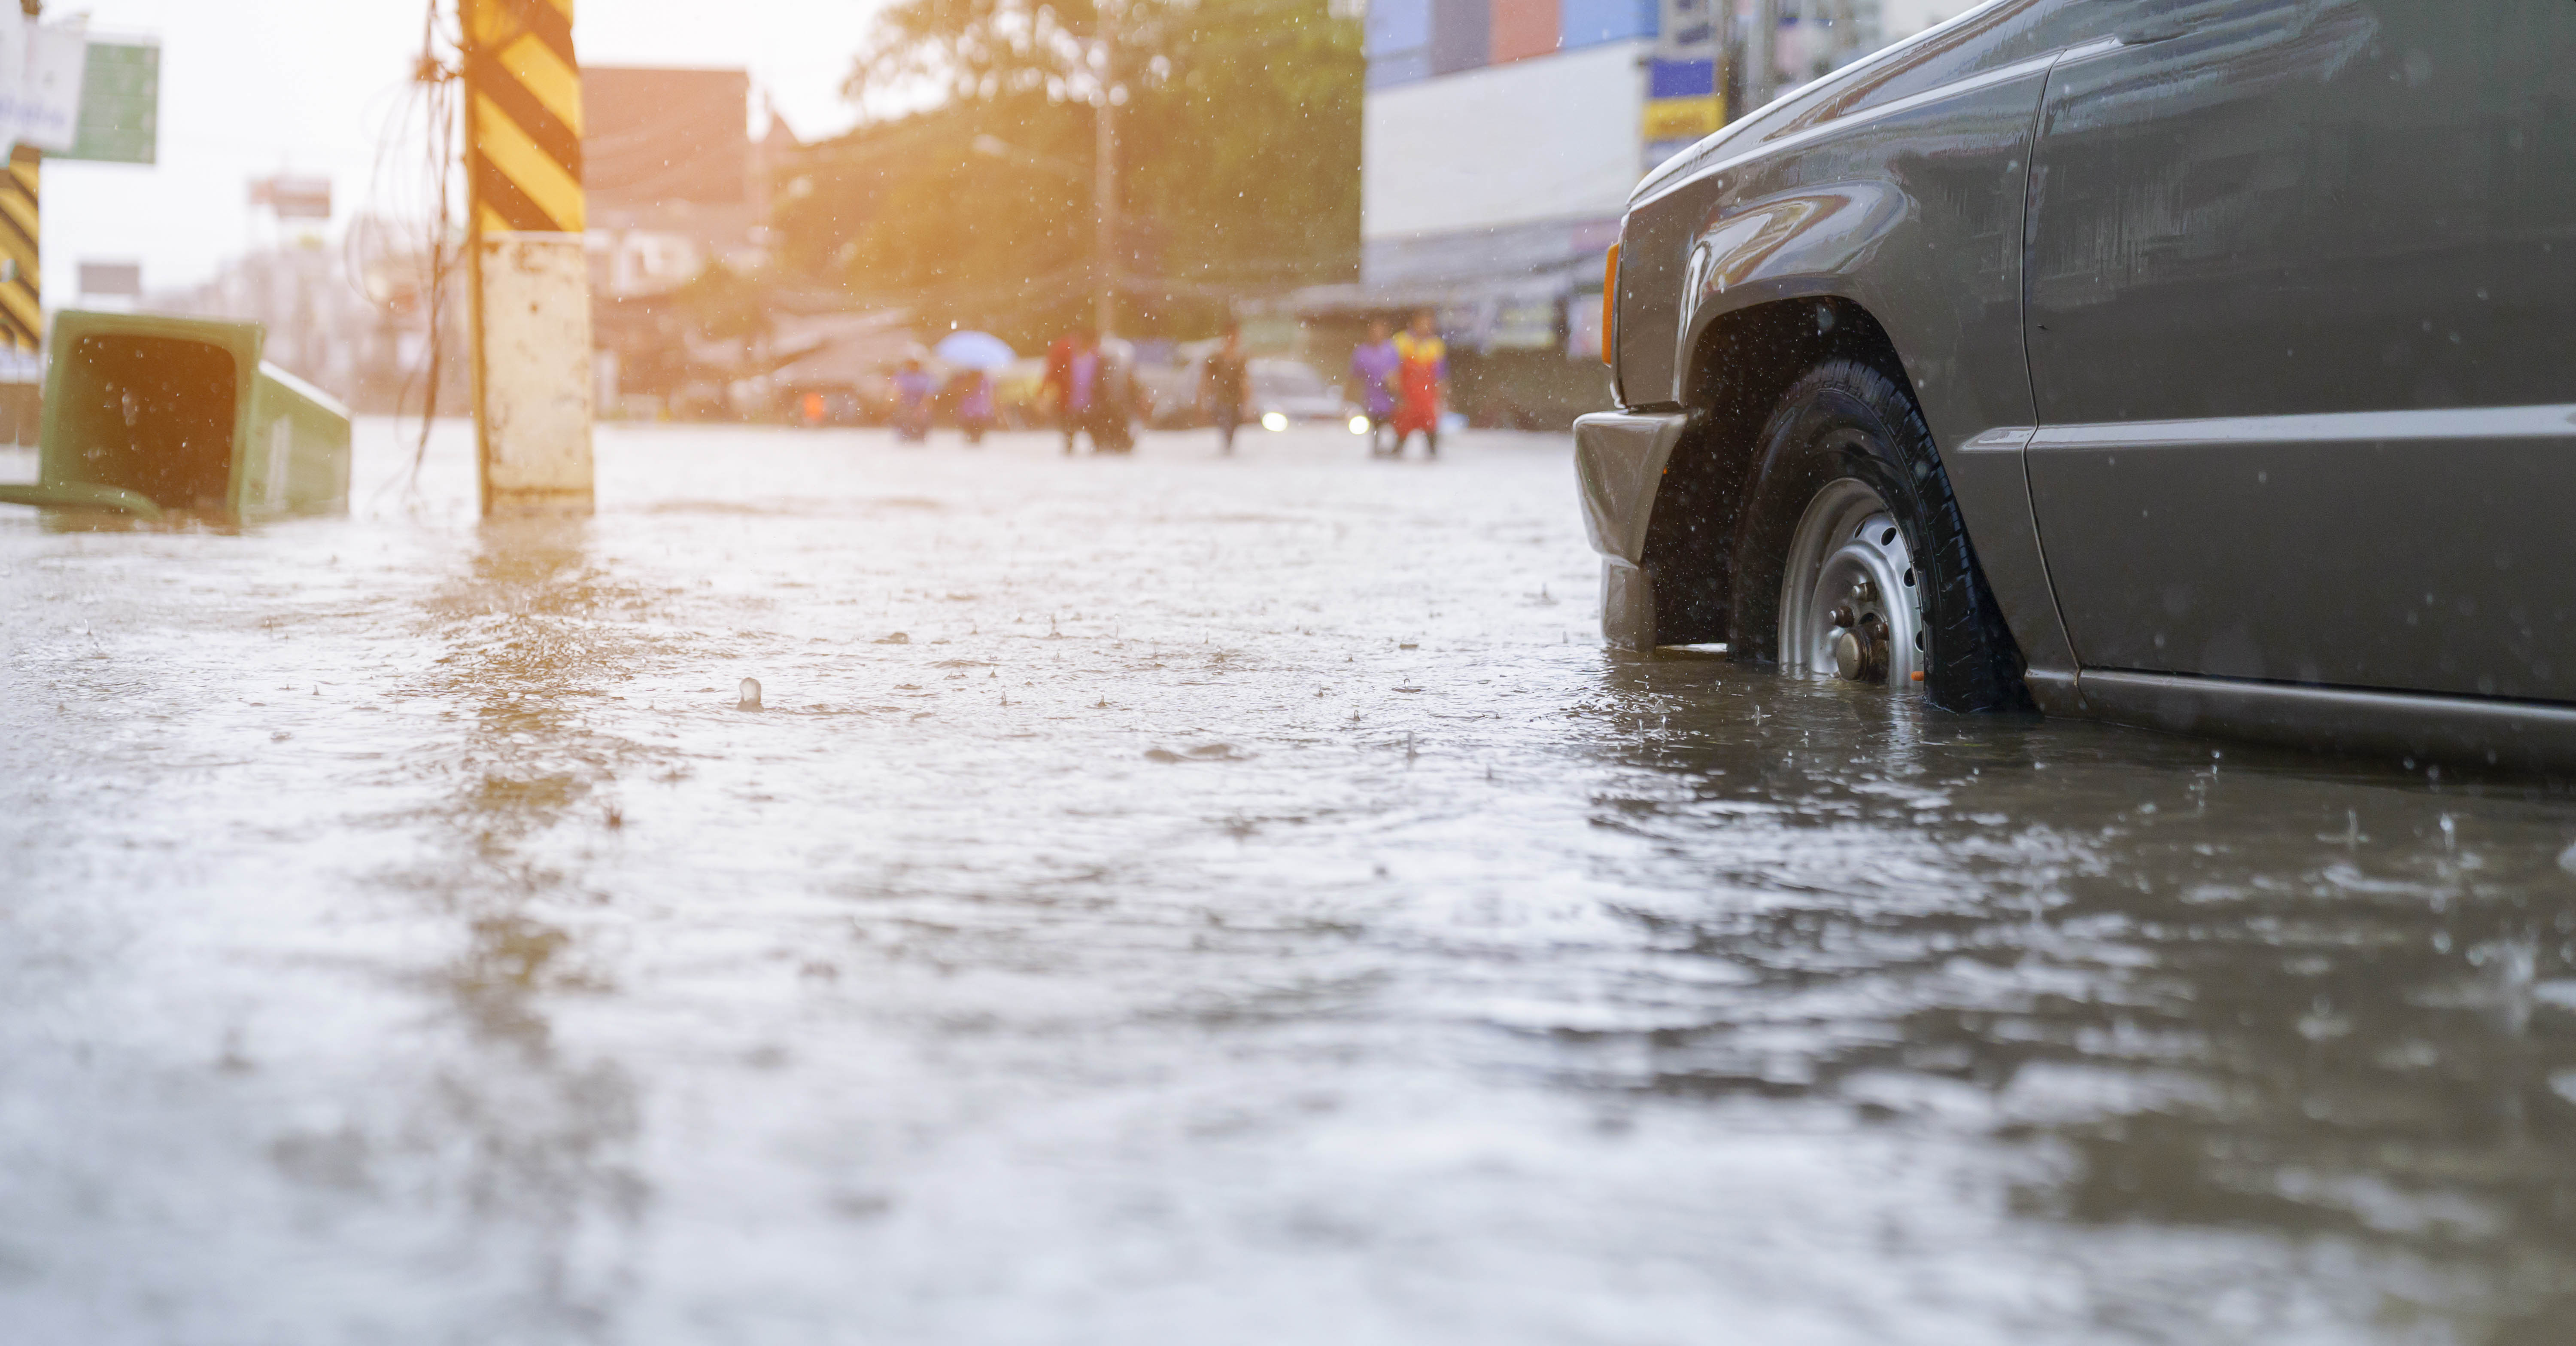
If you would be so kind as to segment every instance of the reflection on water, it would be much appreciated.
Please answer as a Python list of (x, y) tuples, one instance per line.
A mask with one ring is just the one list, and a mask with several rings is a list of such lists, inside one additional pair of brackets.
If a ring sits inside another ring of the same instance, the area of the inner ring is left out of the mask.
[[(2123, 736), (2071, 742), (2046, 729), (1952, 719), (1893, 727), (1890, 707), (1666, 660), (1628, 667), (1619, 711), (1663, 797), (1617, 800), (1614, 824), (1703, 858), (1752, 811), (1804, 831), (1792, 848), (1717, 867), (1715, 882), (1762, 893), (1715, 916), (1689, 898), (1623, 908), (1660, 946), (1740, 972), (1717, 1016), (1647, 1029), (1636, 1089), (1838, 1099), (1871, 1125), (1956, 1125), (2033, 1157), (2043, 1175), (2009, 1185), (2016, 1212), (2106, 1229), (2151, 1225), (2266, 1235), (2406, 1262), (2438, 1283), (2479, 1283), (2466, 1340), (2561, 1341), (2576, 1305), (2576, 1017), (2576, 890), (2561, 849), (2576, 830), (2561, 799), (2495, 788), (2435, 793), (2381, 771), (2283, 754)], [(2382, 1323), (2443, 1336), (2402, 1281), (2378, 1287)], [(1821, 770), (1775, 766), (1800, 748)], [(1746, 736), (1744, 700), (1770, 713)], [(1890, 746), (1853, 753), (1853, 730)]]
[(590, 561), (586, 520), (489, 522), (477, 528), (468, 570), (439, 586), (425, 605), (431, 637), (445, 650), (414, 695), (460, 709), (463, 741), (425, 756), (421, 775), (452, 781), (453, 796), (430, 812), (452, 836), (452, 850), (432, 853), (409, 879), (461, 922), (468, 938), (435, 980), (451, 991), (487, 1068), (438, 1081), (439, 1129), (470, 1140), (476, 1156), (463, 1170), (463, 1196), (477, 1224), (503, 1220), (530, 1232), (528, 1316), (533, 1325), (594, 1336), (613, 1324), (624, 1277), (583, 1267), (580, 1243), (586, 1238), (625, 1242), (644, 1209), (650, 1186), (632, 1161), (638, 1123), (637, 1086), (622, 1062), (558, 1050), (547, 1019), (549, 1000), (614, 992), (606, 977), (585, 969), (562, 904), (606, 901), (546, 857), (521, 853), (520, 843), (580, 810), (614, 812), (596, 799), (647, 756), (634, 742), (596, 728), (585, 711), (635, 663), (638, 641), (615, 616), (642, 608), (645, 596), (610, 580)]
[(1042, 437), (966, 454), (851, 435), (672, 430), (604, 433), (598, 518), (477, 527), (458, 433), (409, 491), (387, 426), (362, 434), (358, 516), (243, 533), (68, 532), (1, 517), (0, 813), (0, 1311), (38, 1340), (1564, 1340), (2558, 1342), (2576, 1305), (2576, 826), (2563, 794), (2074, 725), (1942, 716), (1677, 651), (1639, 659), (1599, 650), (1561, 441), (1472, 437), (1438, 466), (1354, 461), (1346, 438), (1278, 436), (1220, 463), (1194, 437), (1150, 441), (1134, 461), (1061, 460)]

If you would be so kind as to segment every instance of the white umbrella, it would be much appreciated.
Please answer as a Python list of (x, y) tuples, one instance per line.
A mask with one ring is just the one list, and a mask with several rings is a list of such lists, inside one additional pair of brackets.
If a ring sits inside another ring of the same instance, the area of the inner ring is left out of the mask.
[(958, 331), (940, 340), (933, 351), (940, 360), (951, 365), (988, 372), (1009, 365), (1016, 357), (1012, 349), (998, 338), (980, 331)]

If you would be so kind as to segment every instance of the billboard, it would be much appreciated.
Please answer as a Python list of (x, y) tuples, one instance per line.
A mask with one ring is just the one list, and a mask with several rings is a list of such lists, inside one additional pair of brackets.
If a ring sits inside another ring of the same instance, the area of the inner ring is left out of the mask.
[(78, 292), (83, 298), (100, 297), (117, 297), (139, 299), (142, 294), (141, 264), (137, 262), (103, 262), (81, 261), (77, 267)]
[(1668, 0), (1372, 0), (1367, 12), (1368, 85), (1375, 90), (1566, 51), (1653, 36), (1658, 28), (1659, 6)]
[(55, 153), (71, 150), (77, 137), (88, 46), (84, 30), (76, 24), (39, 25), (34, 18), (0, 18), (0, 104), (5, 104), (7, 136), (17, 144)]
[(327, 176), (280, 175), (251, 180), (247, 197), (249, 204), (269, 206), (280, 220), (297, 218), (327, 220), (332, 217), (332, 181)]
[(1662, 0), (1656, 55), (1661, 60), (1701, 60), (1713, 58), (1724, 43), (1727, 14), (1723, 11), (1733, 7), (1725, 0)]
[(1559, 220), (1617, 217), (1640, 174), (1640, 131), (1645, 111), (1644, 40), (1631, 40), (1569, 52), (1544, 60), (1514, 62), (1369, 93), (1363, 117), (1363, 240), (1377, 240)]
[(92, 39), (87, 45), (81, 98), (74, 143), (60, 158), (149, 165), (156, 162), (159, 64), (160, 48), (155, 37), (114, 41)]
[[(1657, 60), (1651, 63), (1642, 137), (1649, 146), (1649, 160), (1657, 160), (1719, 130), (1726, 123), (1723, 94), (1716, 84), (1716, 67), (1712, 60)], [(1672, 146), (1656, 154), (1655, 147)]]

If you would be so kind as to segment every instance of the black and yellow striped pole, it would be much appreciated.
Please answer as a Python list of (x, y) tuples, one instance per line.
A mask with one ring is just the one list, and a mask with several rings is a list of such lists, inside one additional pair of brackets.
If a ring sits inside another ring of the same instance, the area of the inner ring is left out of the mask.
[(462, 0), (474, 379), (483, 514), (587, 512), (592, 504), (592, 347), (585, 254), (579, 69), (572, 40), (573, 0)]
[[(32, 146), (16, 145), (11, 149), (5, 175), (0, 175), (0, 339), (19, 352), (35, 353), (41, 349), (45, 333), (42, 299), (40, 178), (42, 153)], [(44, 0), (21, 0), (22, 15), (30, 21), (41, 17)]]
[(0, 338), (17, 351), (35, 352), (45, 336), (41, 282), (40, 151), (21, 145), (13, 149), (5, 173), (0, 175)]

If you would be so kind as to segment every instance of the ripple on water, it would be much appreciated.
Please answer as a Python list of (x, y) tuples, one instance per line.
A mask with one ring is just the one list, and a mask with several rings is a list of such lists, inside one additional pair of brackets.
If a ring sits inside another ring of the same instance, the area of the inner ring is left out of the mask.
[(1557, 438), (1468, 435), (1427, 481), (1291, 432), (1221, 464), (1196, 437), (1150, 438), (1132, 463), (1062, 458), (1047, 437), (998, 437), (974, 457), (851, 435), (604, 427), (599, 517), (579, 524), (473, 526), (467, 437), (444, 429), (414, 491), (388, 426), (366, 426), (357, 517), (221, 536), (67, 533), (0, 518), (0, 596), (11, 616), (0, 822), (14, 876), (0, 890), (1, 1310), (56, 1337), (325, 1338), (362, 1319), (397, 1337), (701, 1339), (794, 1320), (899, 1339), (1660, 1340), (1715, 1322), (1753, 1341), (2537, 1341), (2576, 1304), (2576, 831), (2560, 794), (2057, 723), (1948, 717), (1691, 653), (1609, 655), (1590, 634), (1592, 584)]

